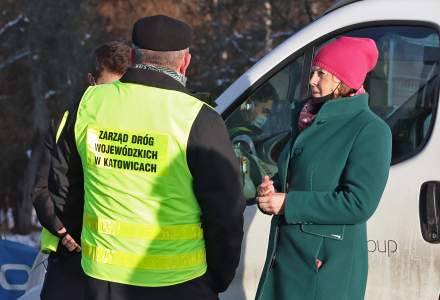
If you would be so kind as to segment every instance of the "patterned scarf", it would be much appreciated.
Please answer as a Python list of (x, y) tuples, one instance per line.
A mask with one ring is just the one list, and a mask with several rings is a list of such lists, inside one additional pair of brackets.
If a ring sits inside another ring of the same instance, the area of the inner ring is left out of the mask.
[(298, 127), (300, 131), (301, 131), (310, 126), (314, 120), (317, 114), (322, 106), (325, 102), (326, 101), (317, 101), (312, 98), (310, 98), (303, 107), (300, 113), (298, 121)]
[[(298, 127), (301, 132), (303, 130), (312, 124), (317, 114), (325, 102), (329, 100), (333, 99), (333, 93), (330, 95), (318, 98), (310, 98), (303, 107), (300, 114), (298, 121)], [(347, 96), (349, 97), (365, 93), (366, 91), (362, 85), (357, 91)]]
[(143, 69), (156, 72), (159, 72), (171, 77), (180, 83), (185, 87), (186, 86), (187, 78), (185, 75), (178, 73), (175, 71), (165, 67), (147, 64), (136, 64), (135, 63), (134, 68), (139, 69)]

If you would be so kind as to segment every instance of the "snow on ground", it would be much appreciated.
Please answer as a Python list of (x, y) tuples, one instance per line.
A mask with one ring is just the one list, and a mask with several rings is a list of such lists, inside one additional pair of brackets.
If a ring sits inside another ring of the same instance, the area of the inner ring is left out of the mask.
[[(12, 210), (9, 208), (6, 212), (0, 209), (0, 238), (2, 238), (13, 241), (28, 245), (35, 248), (39, 248), (41, 236), (41, 231), (35, 231), (31, 233), (26, 235), (14, 234), (10, 233), (14, 227), (14, 221), (12, 215)], [(32, 210), (32, 218), (31, 223), (34, 228), (41, 228), (36, 215), (35, 210)]]
[(3, 235), (1, 236), (7, 240), (13, 241), (27, 245), (35, 248), (39, 248), (40, 242), (41, 232), (31, 232), (33, 233), (27, 235), (11, 234), (1, 234)]

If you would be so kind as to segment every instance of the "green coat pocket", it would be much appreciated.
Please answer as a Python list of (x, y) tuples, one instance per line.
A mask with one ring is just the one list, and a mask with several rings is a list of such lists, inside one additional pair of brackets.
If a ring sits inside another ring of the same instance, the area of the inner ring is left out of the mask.
[(302, 232), (328, 238), (339, 240), (343, 240), (344, 238), (345, 226), (347, 225), (324, 225), (306, 224), (302, 224), (301, 223), (300, 228)]

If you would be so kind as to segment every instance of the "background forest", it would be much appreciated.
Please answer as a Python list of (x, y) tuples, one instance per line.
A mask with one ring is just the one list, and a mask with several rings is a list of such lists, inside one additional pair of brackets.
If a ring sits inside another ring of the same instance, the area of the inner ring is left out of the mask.
[(28, 233), (35, 229), (30, 194), (37, 168), (34, 157), (39, 154), (31, 150), (45, 133), (50, 119), (59, 114), (80, 96), (86, 85), (86, 77), (90, 63), (89, 57), (96, 46), (109, 40), (121, 40), (130, 43), (132, 23), (140, 17), (157, 14), (165, 14), (182, 20), (192, 25), (195, 32), (195, 40), (191, 50), (193, 57), (188, 76), (190, 88), (209, 93), (215, 98), (237, 78), (271, 49), (320, 15), (332, 4), (332, 0), (285, 0), (255, 1), (211, 0), (78, 0), (74, 1), (68, 0), (1, 0), (0, 5), (0, 160), (0, 232)]

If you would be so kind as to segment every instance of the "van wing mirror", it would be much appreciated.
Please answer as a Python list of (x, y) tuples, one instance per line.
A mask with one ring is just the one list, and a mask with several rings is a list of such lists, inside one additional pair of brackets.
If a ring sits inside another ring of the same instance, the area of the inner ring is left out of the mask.
[(422, 184), (420, 192), (419, 203), (419, 214), (421, 230), (424, 240), (430, 243), (440, 243), (440, 181), (429, 181)]

